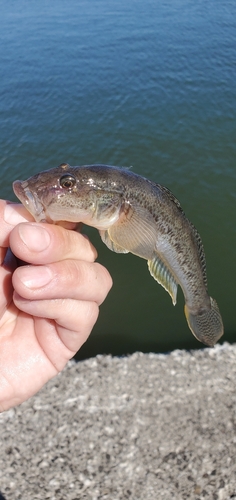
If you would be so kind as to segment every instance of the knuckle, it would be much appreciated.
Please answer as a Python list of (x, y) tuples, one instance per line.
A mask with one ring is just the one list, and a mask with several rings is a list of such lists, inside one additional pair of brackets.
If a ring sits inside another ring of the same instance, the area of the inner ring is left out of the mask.
[(95, 302), (87, 302), (87, 315), (86, 313), (87, 319), (87, 325), (90, 332), (98, 319), (99, 312), (99, 308), (97, 303)]
[(90, 300), (99, 305), (104, 301), (112, 285), (112, 280), (110, 275), (106, 268), (100, 264), (71, 259), (69, 259), (62, 262), (52, 264), (53, 267), (54, 279), (51, 283), (51, 289), (54, 289), (56, 283), (57, 294), (60, 289), (60, 295), (64, 295), (68, 294), (69, 297), (81, 300)]
[(85, 267), (83, 262), (82, 261), (70, 260), (65, 260), (67, 261), (63, 261), (63, 265), (59, 265), (60, 269), (58, 269), (58, 276), (61, 277), (63, 282), (67, 284), (67, 286), (79, 283), (81, 285), (85, 280), (86, 282), (86, 272), (84, 268)]
[(77, 254), (84, 258), (84, 260), (93, 262), (97, 257), (97, 251), (93, 246), (88, 238), (81, 234), (75, 231), (69, 230), (64, 230), (63, 234), (65, 247), (67, 250), (67, 254), (71, 256), (71, 255), (75, 256)]
[(65, 324), (65, 315), (66, 317), (66, 327), (69, 328), (75, 329), (77, 332), (89, 334), (97, 320), (99, 313), (99, 308), (96, 302), (90, 301), (83, 301), (65, 300), (62, 307), (62, 300), (57, 304), (60, 308), (59, 322)]
[(113, 282), (110, 274), (108, 270), (102, 265), (98, 263), (93, 264), (99, 269), (99, 273), (101, 282), (103, 286), (102, 285), (101, 289), (104, 295), (104, 299), (105, 299), (113, 284)]

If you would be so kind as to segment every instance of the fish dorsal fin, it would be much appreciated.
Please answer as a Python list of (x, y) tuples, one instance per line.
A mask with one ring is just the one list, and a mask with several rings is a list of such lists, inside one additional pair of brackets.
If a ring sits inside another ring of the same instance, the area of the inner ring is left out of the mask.
[(99, 233), (104, 244), (112, 251), (118, 253), (129, 253), (129, 251), (123, 248), (119, 245), (111, 240), (108, 230), (100, 230)]
[(202, 271), (203, 275), (203, 278), (206, 289), (208, 288), (207, 283), (206, 265), (206, 261), (204, 249), (202, 241), (200, 235), (194, 225), (190, 220), (189, 222), (191, 227), (193, 231), (194, 236), (198, 249), (199, 258)]
[(134, 204), (124, 203), (119, 220), (108, 229), (108, 234), (113, 243), (133, 254), (146, 259), (151, 259), (155, 247), (157, 236), (157, 231), (156, 224), (154, 219), (145, 207), (143, 207), (138, 203)]
[(166, 193), (168, 197), (176, 206), (181, 213), (185, 215), (183, 210), (181, 206), (179, 201), (174, 195), (167, 187), (163, 186), (161, 186), (161, 190)]
[(177, 291), (178, 285), (175, 280), (172, 274), (160, 257), (155, 253), (153, 259), (148, 260), (148, 267), (151, 275), (159, 284), (163, 286), (165, 290), (169, 293), (172, 299), (173, 305), (175, 305), (177, 300)]

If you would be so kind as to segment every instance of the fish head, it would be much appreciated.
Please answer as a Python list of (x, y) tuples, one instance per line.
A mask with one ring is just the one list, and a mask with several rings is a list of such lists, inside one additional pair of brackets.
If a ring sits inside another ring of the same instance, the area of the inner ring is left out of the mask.
[(80, 223), (78, 222), (83, 222), (99, 229), (106, 229), (118, 219), (121, 202), (121, 194), (110, 190), (106, 181), (106, 188), (101, 183), (101, 177), (94, 167), (91, 171), (89, 166), (81, 167), (71, 167), (68, 163), (63, 163), (58, 167), (43, 171), (31, 177), (24, 181), (17, 180), (13, 182), (13, 189), (15, 194), (26, 208), (33, 216), (37, 222), (44, 222), (55, 223), (63, 221)]

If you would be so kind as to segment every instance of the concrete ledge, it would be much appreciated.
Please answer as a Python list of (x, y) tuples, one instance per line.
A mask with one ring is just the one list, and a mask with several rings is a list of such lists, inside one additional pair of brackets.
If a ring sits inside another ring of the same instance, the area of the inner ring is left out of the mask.
[(66, 369), (33, 398), (19, 407), (0, 415), (0, 498), (7, 500), (34, 500), (38, 499), (73, 500), (123, 499), (142, 500), (225, 499), (236, 498), (236, 345), (225, 344), (214, 348), (190, 352), (176, 351), (166, 355), (136, 353), (128, 357), (120, 358), (101, 356), (77, 363), (71, 361)]

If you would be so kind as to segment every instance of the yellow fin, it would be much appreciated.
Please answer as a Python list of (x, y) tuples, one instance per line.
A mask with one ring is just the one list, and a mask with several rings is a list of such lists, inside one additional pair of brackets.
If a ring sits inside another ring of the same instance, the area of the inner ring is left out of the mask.
[(109, 231), (107, 230), (100, 230), (99, 233), (103, 242), (110, 250), (115, 252), (118, 253), (128, 253), (130, 252), (116, 243), (112, 241), (109, 235)]
[(175, 305), (177, 300), (177, 291), (178, 285), (175, 280), (172, 274), (158, 255), (155, 254), (154, 258), (152, 260), (148, 260), (148, 266), (150, 273), (155, 280), (161, 285), (163, 286), (165, 290), (169, 293), (172, 299), (173, 305)]

